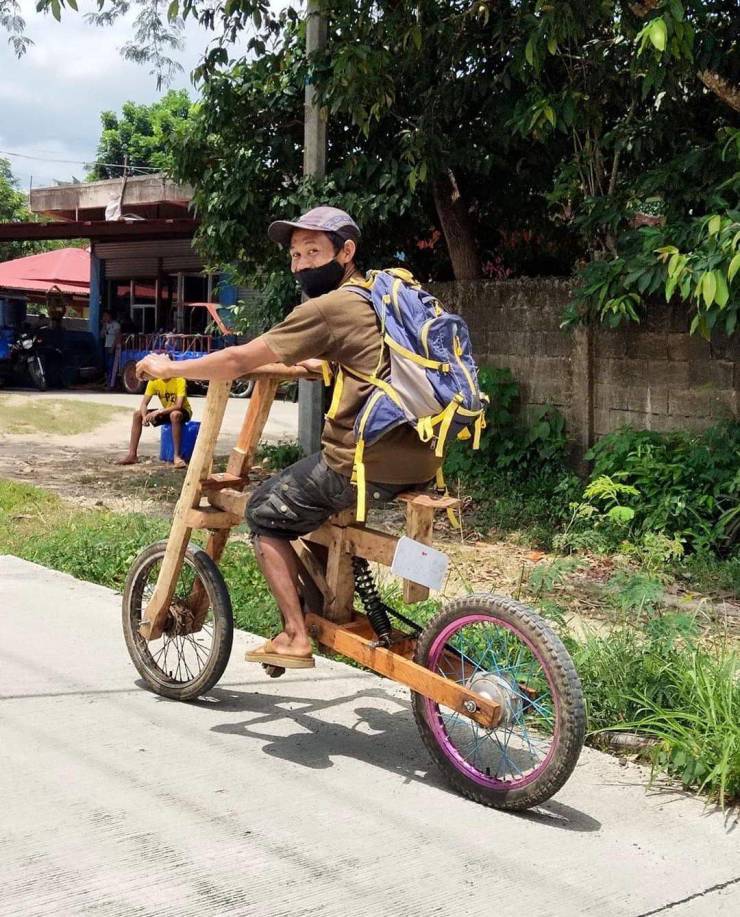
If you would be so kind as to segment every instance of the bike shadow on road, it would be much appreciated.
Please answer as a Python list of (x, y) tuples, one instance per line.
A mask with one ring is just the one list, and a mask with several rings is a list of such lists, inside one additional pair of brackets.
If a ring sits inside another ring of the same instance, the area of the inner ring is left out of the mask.
[[(332, 768), (337, 757), (352, 758), (402, 777), (405, 782), (420, 782), (459, 798), (448, 786), (430, 763), (418, 733), (408, 700), (394, 696), (379, 688), (370, 688), (329, 698), (304, 697), (297, 694), (277, 694), (272, 690), (263, 693), (238, 691), (224, 686), (214, 688), (207, 699), (195, 703), (215, 713), (242, 711), (252, 714), (247, 720), (223, 722), (211, 728), (218, 734), (236, 735), (264, 743), (261, 750), (270, 756), (312, 769)], [(579, 832), (595, 832), (601, 828), (601, 823), (585, 813), (559, 802), (550, 801), (538, 807), (516, 815), (520, 818), (563, 830)], [(270, 727), (287, 721), (301, 730), (287, 735), (276, 734)], [(327, 718), (325, 712), (341, 707), (345, 708), (340, 717)], [(384, 706), (366, 706), (366, 701), (383, 701)], [(351, 717), (347, 716), (347, 708), (351, 708)]]

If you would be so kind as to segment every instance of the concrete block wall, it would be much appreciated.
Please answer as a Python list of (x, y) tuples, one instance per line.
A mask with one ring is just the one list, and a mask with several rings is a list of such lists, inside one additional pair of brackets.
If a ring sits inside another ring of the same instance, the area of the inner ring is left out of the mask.
[(599, 437), (622, 426), (661, 431), (704, 428), (722, 419), (739, 417), (740, 361), (740, 333), (730, 339), (718, 334), (709, 343), (688, 333), (689, 319), (683, 306), (655, 305), (639, 325), (629, 324), (617, 329), (594, 327), (566, 331), (560, 328), (564, 309), (572, 294), (569, 281), (549, 278), (525, 278), (512, 281), (433, 284), (429, 287), (447, 307), (460, 313), (468, 323), (479, 363), (510, 368), (521, 389), (522, 405), (553, 404), (563, 412), (577, 453), (581, 453)]

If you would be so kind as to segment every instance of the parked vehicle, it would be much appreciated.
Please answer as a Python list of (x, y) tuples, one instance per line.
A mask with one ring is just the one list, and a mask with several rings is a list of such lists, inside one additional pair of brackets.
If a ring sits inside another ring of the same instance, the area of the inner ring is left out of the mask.
[[(152, 334), (123, 334), (118, 366), (118, 371), (124, 391), (131, 394), (142, 394), (145, 388), (145, 383), (136, 378), (136, 363), (152, 352), (166, 352), (174, 360), (193, 359), (235, 344), (244, 343), (247, 339), (240, 336), (223, 322), (227, 316), (223, 307), (213, 303), (198, 302), (185, 304), (186, 316), (186, 327), (213, 327), (217, 333), (180, 333), (160, 332)], [(253, 380), (239, 380), (232, 385), (232, 397), (250, 397), (254, 384)], [(198, 383), (191, 383), (191, 388), (205, 392), (206, 388)], [(207, 310), (205, 322), (200, 310)], [(198, 315), (198, 322), (193, 321), (194, 315)]]
[(40, 391), (46, 391), (50, 384), (58, 383), (62, 378), (62, 354), (60, 350), (46, 346), (38, 335), (32, 332), (24, 331), (18, 337), (11, 347), (11, 362), (14, 381), (21, 383), (29, 381)]

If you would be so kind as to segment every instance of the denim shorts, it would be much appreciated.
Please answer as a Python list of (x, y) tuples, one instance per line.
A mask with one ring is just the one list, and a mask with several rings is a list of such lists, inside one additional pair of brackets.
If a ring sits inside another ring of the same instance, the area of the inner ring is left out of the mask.
[[(259, 485), (252, 494), (246, 509), (245, 518), (253, 534), (264, 535), (292, 540), (315, 530), (334, 514), (355, 506), (358, 491), (349, 479), (330, 468), (320, 452), (300, 460)], [(391, 501), (398, 493), (418, 488), (419, 484), (385, 484), (367, 483), (367, 506)]]

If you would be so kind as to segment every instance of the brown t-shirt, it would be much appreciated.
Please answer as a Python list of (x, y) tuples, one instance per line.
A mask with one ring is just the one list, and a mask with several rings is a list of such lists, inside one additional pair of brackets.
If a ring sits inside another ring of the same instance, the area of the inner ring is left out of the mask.
[[(359, 293), (345, 287), (306, 301), (299, 305), (281, 322), (263, 335), (262, 339), (282, 362), (293, 364), (309, 358), (318, 358), (345, 365), (369, 376), (376, 371), (381, 339), (374, 308)], [(365, 449), (366, 479), (371, 482), (394, 484), (410, 484), (426, 482), (433, 478), (441, 462), (427, 443), (422, 443), (412, 426), (402, 424)], [(355, 448), (354, 425), (357, 414), (375, 389), (372, 385), (345, 375), (341, 402), (334, 418), (325, 420), (322, 442), (326, 462), (335, 470), (348, 477), (352, 474)], [(380, 377), (388, 377), (387, 347)]]

